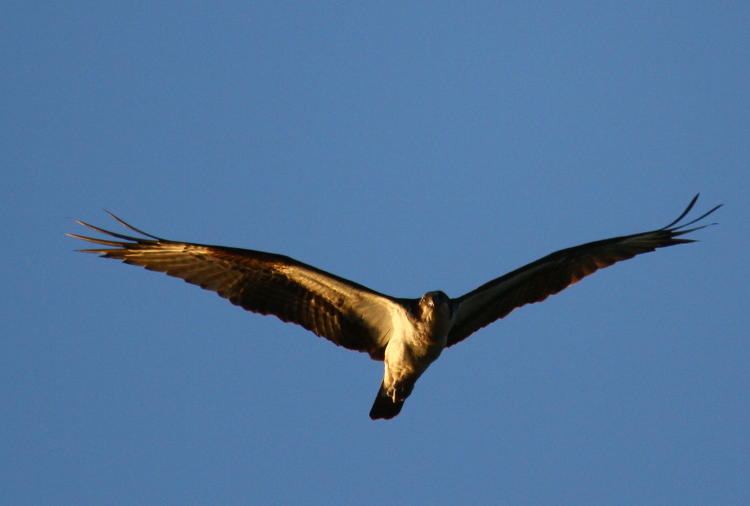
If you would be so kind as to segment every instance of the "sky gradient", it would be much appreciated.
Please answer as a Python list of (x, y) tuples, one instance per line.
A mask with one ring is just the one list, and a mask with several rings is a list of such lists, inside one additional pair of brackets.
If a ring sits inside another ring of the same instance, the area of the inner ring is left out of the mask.
[[(3, 181), (0, 207), (7, 227), (3, 259), (6, 296), (0, 310), (0, 397), (5, 415), (0, 426), (0, 504), (410, 504), (740, 505), (750, 503), (749, 311), (750, 79), (750, 4), (691, 2), (416, 2), (407, 5), (328, 2), (10, 2), (5, 5), (0, 41), (6, 76), (0, 83)], [(702, 192), (695, 213), (723, 202), (714, 226), (695, 233), (700, 242), (647, 254), (602, 271), (540, 304), (525, 306), (445, 352), (420, 380), (399, 418), (373, 423), (367, 415), (382, 375), (382, 365), (276, 319), (247, 313), (212, 294), (162, 275), (72, 251), (81, 245), (63, 234), (82, 231), (73, 218), (117, 230), (105, 208), (150, 233), (182, 240), (280, 252), (394, 296), (414, 297), (439, 288), (453, 297), (558, 249), (601, 238), (659, 228), (677, 216), (696, 192)]]

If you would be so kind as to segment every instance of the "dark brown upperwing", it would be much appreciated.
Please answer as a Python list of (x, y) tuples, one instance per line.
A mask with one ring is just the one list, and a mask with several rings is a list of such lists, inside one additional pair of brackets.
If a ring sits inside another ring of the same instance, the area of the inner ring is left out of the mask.
[(479, 329), (507, 315), (514, 309), (529, 303), (539, 302), (573, 284), (600, 269), (655, 249), (695, 241), (690, 239), (679, 239), (681, 235), (703, 228), (708, 225), (685, 229), (708, 216), (722, 205), (717, 206), (697, 218), (682, 225), (675, 226), (692, 208), (697, 200), (697, 194), (682, 214), (670, 224), (658, 230), (597, 241), (558, 251), (491, 281), (455, 300), (457, 314), (454, 326), (448, 337), (448, 346), (458, 343)]
[(112, 247), (80, 250), (168, 274), (212, 291), (249, 311), (274, 315), (283, 321), (297, 324), (346, 348), (369, 353), (375, 359), (382, 360), (390, 321), (389, 309), (398, 303), (394, 299), (358, 284), (282, 255), (244, 249), (167, 240), (141, 231), (112, 215), (120, 223), (149, 239), (119, 234), (79, 221), (80, 225), (122, 240), (118, 241), (68, 234), (72, 237), (94, 243)]

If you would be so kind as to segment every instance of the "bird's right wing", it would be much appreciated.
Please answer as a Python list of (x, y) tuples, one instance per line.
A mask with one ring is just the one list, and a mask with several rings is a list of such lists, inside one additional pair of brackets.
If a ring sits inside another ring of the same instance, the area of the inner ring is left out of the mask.
[(81, 225), (120, 240), (95, 238), (73, 234), (68, 236), (108, 247), (81, 250), (168, 274), (217, 293), (234, 304), (256, 313), (275, 315), (283, 321), (297, 324), (343, 347), (369, 353), (372, 358), (382, 361), (393, 312), (405, 309), (395, 299), (358, 284), (282, 255), (244, 249), (167, 240), (141, 231), (112, 215), (121, 224), (147, 238), (134, 237), (113, 232), (79, 221)]

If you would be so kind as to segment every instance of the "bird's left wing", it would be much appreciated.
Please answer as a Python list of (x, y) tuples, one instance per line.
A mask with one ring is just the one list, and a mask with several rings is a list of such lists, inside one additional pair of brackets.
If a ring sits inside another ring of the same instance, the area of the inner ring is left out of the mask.
[(695, 241), (678, 237), (706, 226), (686, 228), (708, 216), (722, 205), (717, 206), (695, 219), (681, 225), (677, 225), (689, 212), (697, 200), (697, 194), (682, 214), (670, 224), (657, 230), (597, 241), (558, 251), (491, 281), (454, 300), (456, 315), (455, 323), (448, 337), (448, 346), (458, 343), (479, 329), (507, 315), (514, 309), (529, 303), (539, 302), (573, 284), (600, 269), (655, 249)]
[(368, 353), (375, 359), (382, 360), (384, 348), (387, 342), (392, 312), (403, 308), (395, 299), (358, 284), (282, 255), (237, 248), (173, 241), (148, 234), (111, 215), (121, 224), (146, 237), (134, 237), (113, 232), (79, 221), (81, 225), (120, 240), (95, 238), (73, 234), (68, 236), (108, 247), (81, 250), (168, 274), (214, 292), (249, 311), (276, 316), (283, 321), (295, 323), (341, 346)]

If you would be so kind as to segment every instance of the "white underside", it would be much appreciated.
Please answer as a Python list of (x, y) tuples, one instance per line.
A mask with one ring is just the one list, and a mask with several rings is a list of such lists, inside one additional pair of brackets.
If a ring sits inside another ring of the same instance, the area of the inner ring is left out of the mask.
[(383, 384), (387, 396), (395, 402), (404, 400), (411, 392), (417, 380), (433, 361), (439, 357), (447, 342), (447, 337), (451, 322), (447, 320), (430, 322), (429, 326), (421, 325), (413, 320), (407, 315), (406, 311), (402, 309), (399, 313), (392, 314), (392, 322), (391, 332), (384, 356), (384, 373)]

